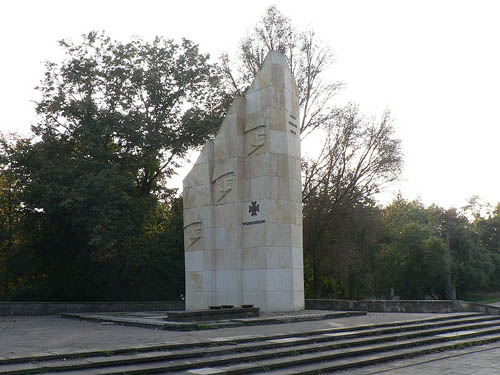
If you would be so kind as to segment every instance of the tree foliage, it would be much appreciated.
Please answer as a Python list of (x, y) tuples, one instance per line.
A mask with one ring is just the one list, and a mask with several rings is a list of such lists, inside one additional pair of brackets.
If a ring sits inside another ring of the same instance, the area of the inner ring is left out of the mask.
[[(356, 227), (345, 228), (344, 223), (353, 220), (353, 215), (364, 215), (371, 217), (372, 198), (381, 186), (397, 178), (402, 166), (402, 158), (399, 140), (394, 137), (392, 124), (388, 112), (377, 122), (368, 120), (361, 115), (357, 107), (351, 106), (344, 109), (342, 115), (328, 125), (325, 143), (317, 159), (303, 162), (304, 241), (304, 254), (306, 262), (309, 262), (312, 275), (312, 294), (316, 299), (319, 295), (320, 264), (325, 264), (322, 260), (326, 250), (336, 247), (336, 242), (328, 240), (332, 235), (337, 236), (342, 231), (356, 237)], [(333, 262), (338, 263), (346, 260), (338, 250)], [(354, 275), (359, 272), (359, 268), (350, 272)], [(365, 250), (373, 247), (366, 243)], [(367, 209), (363, 214), (360, 208)], [(351, 292), (356, 288), (350, 287)], [(357, 210), (350, 210), (351, 206)], [(360, 223), (357, 217), (355, 222)]]
[[(380, 210), (373, 201), (365, 201), (351, 200), (347, 196), (331, 211), (323, 211), (324, 207), (333, 203), (314, 196), (304, 208), (304, 255), (306, 267), (305, 275), (307, 295), (311, 297), (358, 299), (363, 296), (373, 294), (373, 265), (377, 249), (376, 245), (381, 232), (381, 215)], [(321, 222), (321, 234), (313, 227)], [(315, 215), (323, 215), (319, 220)]]
[[(200, 53), (197, 45), (187, 40), (179, 44), (159, 37), (150, 43), (135, 39), (128, 43), (113, 41), (104, 34), (90, 33), (78, 44), (65, 41), (59, 42), (67, 55), (61, 63), (47, 63), (45, 76), (38, 89), (42, 96), (37, 105), (38, 121), (33, 127), (33, 136), (4, 148), (2, 164), (2, 209), (6, 210), (5, 220), (13, 221), (17, 217), (12, 207), (22, 210), (22, 218), (17, 231), (8, 230), (1, 253), (7, 259), (2, 263), (7, 269), (4, 285), (9, 285), (9, 298), (77, 299), (178, 298), (183, 288), (183, 260), (182, 207), (172, 191), (165, 187), (165, 182), (173, 173), (188, 150), (201, 144), (214, 132), (227, 107), (227, 97), (219, 88), (220, 73), (217, 67), (208, 63), (208, 56)], [(21, 231), (23, 239), (14, 245), (12, 238)]]
[[(461, 212), (455, 209), (444, 209), (435, 205), (424, 207), (419, 201), (408, 201), (400, 196), (383, 210), (384, 234), (379, 247), (377, 268), (380, 268), (377, 288), (386, 295), (390, 288), (403, 298), (422, 298), (429, 296), (444, 298), (448, 297), (446, 281), (448, 273), (459, 297), (463, 297), (472, 291), (483, 290), (494, 285), (494, 274), (496, 255), (483, 247), (478, 240), (482, 233), (478, 229), (478, 220), (485, 220), (478, 217), (471, 221)], [(450, 245), (449, 254), (447, 254), (446, 245), (447, 237)]]
[[(100, 157), (134, 173), (139, 194), (145, 196), (152, 192), (157, 192), (163, 178), (171, 176), (178, 164), (179, 159), (185, 155), (188, 149), (201, 145), (208, 136), (214, 133), (228, 105), (228, 97), (219, 88), (220, 75), (217, 67), (208, 63), (208, 55), (201, 54), (197, 45), (185, 39), (179, 44), (167, 39), (157, 38), (151, 43), (136, 38), (128, 43), (115, 42), (105, 35), (92, 32), (85, 36), (82, 43), (60, 42), (66, 53), (66, 58), (61, 64), (47, 62), (45, 77), (38, 89), (43, 96), (36, 107), (40, 120), (33, 128), (34, 134), (64, 142), (74, 148), (74, 153), (82, 157), (98, 152)], [(101, 149), (95, 150), (90, 148), (98, 145)]]
[[(323, 225), (324, 231), (315, 251), (305, 251), (306, 294), (312, 298), (317, 293), (317, 298), (390, 298), (394, 296), (404, 299), (449, 298), (447, 281), (448, 275), (458, 298), (497, 292), (500, 284), (500, 249), (494, 235), (498, 226), (498, 207), (485, 215), (468, 216), (466, 212), (452, 208), (445, 209), (434, 204), (426, 207), (420, 201), (409, 201), (398, 195), (387, 207), (380, 207), (370, 200), (349, 202), (347, 198), (340, 202), (333, 215), (329, 216)], [(324, 207), (325, 201), (316, 198), (304, 207), (304, 224), (310, 225), (304, 231), (304, 246), (316, 239), (315, 225), (321, 225), (321, 221), (312, 221)], [(447, 251), (447, 238), (451, 248)]]

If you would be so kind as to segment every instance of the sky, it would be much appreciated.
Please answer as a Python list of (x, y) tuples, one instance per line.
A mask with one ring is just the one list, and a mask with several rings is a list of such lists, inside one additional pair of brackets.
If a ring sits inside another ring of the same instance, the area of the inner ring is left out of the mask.
[[(27, 134), (35, 120), (34, 103), (38, 96), (34, 88), (42, 80), (44, 60), (57, 61), (63, 56), (56, 41), (63, 39), (78, 41), (81, 35), (93, 30), (104, 31), (113, 38), (126, 41), (135, 35), (150, 40), (157, 35), (178, 40), (185, 37), (199, 44), (202, 52), (210, 53), (214, 59), (224, 52), (234, 55), (241, 40), (253, 27), (270, 5), (275, 4), (297, 27), (314, 29), (318, 37), (333, 49), (336, 59), (331, 78), (344, 82), (345, 88), (337, 99), (339, 105), (349, 102), (356, 102), (367, 116), (380, 115), (386, 108), (391, 111), (397, 136), (401, 139), (405, 163), (402, 177), (378, 196), (381, 203), (388, 203), (398, 191), (407, 199), (419, 199), (426, 205), (434, 203), (444, 207), (463, 207), (471, 195), (478, 195), (485, 201), (495, 204), (500, 202), (499, 148), (500, 144), (500, 50), (499, 46), (500, 28), (500, 2), (481, 0), (460, 1), (436, 0), (329, 0), (325, 1), (265, 0), (241, 1), (237, 0), (131, 1), (126, 0), (42, 1), (17, 0), (2, 2), (0, 6), (0, 131)], [(189, 169), (188, 163), (177, 178), (178, 182)]]

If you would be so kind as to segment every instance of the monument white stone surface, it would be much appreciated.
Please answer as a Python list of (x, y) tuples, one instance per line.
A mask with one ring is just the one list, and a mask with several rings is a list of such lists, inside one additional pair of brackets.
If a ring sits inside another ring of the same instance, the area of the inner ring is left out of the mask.
[(296, 85), (283, 55), (270, 51), (245, 97), (236, 97), (214, 140), (206, 143), (191, 171), (184, 180), (184, 211), (186, 286), (186, 310), (206, 309), (210, 305), (229, 304), (233, 305), (252, 304), (264, 311), (298, 311), (304, 308), (302, 225), (299, 114)]

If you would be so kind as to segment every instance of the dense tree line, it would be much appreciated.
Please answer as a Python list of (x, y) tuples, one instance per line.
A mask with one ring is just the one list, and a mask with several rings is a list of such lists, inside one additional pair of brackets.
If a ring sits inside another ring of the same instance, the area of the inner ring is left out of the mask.
[[(337, 218), (329, 222), (329, 236), (326, 243), (320, 247), (319, 292), (313, 286), (312, 255), (306, 252), (306, 290), (310, 297), (359, 299), (364, 298), (390, 298), (397, 295), (400, 299), (448, 298), (455, 297), (459, 298), (499, 291), (500, 243), (498, 233), (500, 229), (500, 204), (492, 210), (472, 215), (470, 209), (447, 209), (434, 205), (426, 207), (419, 201), (409, 201), (398, 195), (387, 207), (380, 207), (371, 200), (345, 202), (337, 213)], [(306, 215), (303, 220), (309, 221)]]
[(269, 49), (284, 53), (299, 88), (302, 139), (316, 133), (323, 142), (314, 158), (303, 160), (304, 253), (306, 296), (310, 298), (387, 298), (393, 295), (402, 298), (445, 298), (456, 292), (458, 298), (474, 291), (495, 290), (500, 287), (500, 205), (488, 212), (474, 198), (464, 210), (428, 206), (399, 197), (386, 207), (377, 206), (375, 195), (385, 185), (398, 178), (403, 166), (403, 154), (388, 110), (378, 118), (367, 118), (355, 104), (339, 105), (334, 98), (343, 85), (332, 79), (333, 53), (309, 30), (299, 30), (275, 7), (270, 7), (256, 26), (242, 41), (235, 60), (224, 54), (218, 64), (209, 62), (209, 56), (200, 52), (197, 45), (185, 39), (180, 44), (160, 37), (149, 43), (136, 38), (127, 43), (116, 42), (102, 33), (88, 33), (79, 44), (61, 40), (66, 56), (60, 63), (48, 62), (36, 108), (38, 117), (30, 137), (0, 136), (0, 300), (89, 300), (178, 299), (184, 291), (182, 196), (165, 186), (189, 151), (197, 148), (215, 133), (234, 94), (244, 94)]

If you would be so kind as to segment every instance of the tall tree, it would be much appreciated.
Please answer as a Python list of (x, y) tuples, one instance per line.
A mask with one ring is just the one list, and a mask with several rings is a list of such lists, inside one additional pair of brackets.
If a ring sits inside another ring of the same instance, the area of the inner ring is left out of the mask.
[[(216, 67), (208, 63), (208, 56), (199, 52), (198, 46), (186, 39), (179, 43), (157, 37), (152, 43), (136, 39), (128, 43), (115, 42), (104, 34), (88, 33), (79, 44), (60, 41), (67, 57), (59, 63), (47, 63), (45, 76), (39, 87), (41, 98), (37, 105), (38, 121), (33, 127), (33, 138), (18, 142), (9, 161), (9, 169), (14, 174), (20, 190), (26, 236), (24, 246), (18, 246), (6, 264), (13, 271), (12, 280), (37, 280), (24, 295), (34, 294), (46, 299), (67, 299), (140, 298), (139, 291), (149, 290), (137, 281), (163, 279), (164, 285), (177, 285), (169, 291), (156, 287), (156, 296), (179, 296), (182, 270), (182, 240), (178, 239), (178, 226), (171, 225), (169, 212), (179, 205), (170, 204), (173, 192), (165, 187), (165, 180), (173, 174), (180, 161), (189, 149), (204, 143), (215, 130), (226, 109), (228, 98), (219, 88), (220, 73)], [(168, 258), (176, 259), (177, 273), (168, 275), (151, 265), (155, 262), (166, 264)], [(23, 262), (32, 266), (24, 268), (18, 266)], [(16, 298), (22, 297), (19, 287)], [(161, 247), (168, 243), (174, 247)]]
[(311, 217), (321, 211), (321, 206), (334, 203), (315, 196), (304, 208), (304, 223), (306, 227), (304, 238), (305, 245), (315, 242), (315, 249), (306, 247), (305, 255), (306, 265), (306, 294), (313, 297), (316, 292), (317, 297), (357, 299), (374, 293), (374, 262), (381, 229), (381, 212), (372, 200), (351, 200), (348, 196), (340, 203), (336, 203), (335, 212), (330, 213), (318, 243), (314, 237), (316, 233), (311, 226), (313, 222)]
[(239, 64), (232, 64), (227, 54), (223, 55), (221, 59), (226, 78), (227, 86), (235, 93), (242, 93), (248, 88), (263, 62), (268, 52), (272, 50), (283, 53), (287, 60), (291, 71), (297, 83), (299, 104), (301, 109), (301, 116), (300, 127), (302, 139), (315, 130), (324, 126), (334, 118), (337, 112), (337, 108), (332, 100), (343, 85), (339, 82), (332, 80), (330, 76), (334, 58), (332, 50), (321, 42), (313, 30), (299, 30), (294, 27), (289, 19), (284, 15), (273, 5), (267, 9), (264, 15), (252, 31), (242, 41), (239, 47)]
[(375, 193), (385, 184), (397, 178), (402, 168), (402, 155), (399, 140), (393, 136), (394, 131), (389, 113), (385, 113), (379, 121), (369, 120), (360, 114), (356, 106), (345, 107), (341, 116), (336, 117), (336, 121), (328, 125), (325, 142), (317, 160), (303, 162), (304, 239), (304, 252), (306, 261), (310, 263), (312, 274), (312, 296), (317, 299), (319, 295), (320, 264), (323, 256), (321, 243), (331, 234), (327, 233), (340, 228), (332, 228), (330, 224), (342, 213), (349, 215), (344, 209), (346, 205), (363, 205), (370, 201)]
[(171, 176), (178, 164), (189, 148), (202, 144), (210, 134), (214, 133), (228, 105), (228, 96), (219, 89), (220, 75), (217, 67), (208, 63), (209, 56), (200, 53), (197, 45), (185, 39), (180, 44), (158, 37), (152, 43), (136, 39), (128, 43), (115, 42), (105, 35), (92, 32), (83, 37), (83, 43), (75, 44), (64, 40), (60, 42), (66, 53), (66, 59), (58, 64), (50, 62), (46, 64), (45, 78), (38, 88), (42, 96), (37, 106), (37, 112), (41, 120), (32, 128), (36, 136), (60, 139), (72, 144), (78, 154), (84, 155), (89, 152), (85, 143), (101, 145), (103, 152), (112, 151), (115, 160), (125, 169), (134, 171), (138, 193), (143, 196), (156, 191), (162, 178)]
[[(457, 296), (462, 297), (472, 291), (487, 288), (491, 281), (497, 259), (480, 244), (480, 232), (470, 220), (461, 212), (453, 208), (445, 209), (436, 205), (425, 207), (418, 201), (409, 202), (398, 196), (383, 212), (384, 235), (379, 245), (378, 258), (378, 267), (380, 271), (377, 277), (380, 295), (387, 295), (389, 288), (393, 287), (397, 293), (407, 298), (421, 298), (425, 295), (436, 295), (443, 299), (447, 297), (445, 277), (451, 272), (452, 284), (456, 286)], [(450, 258), (447, 254), (445, 244), (448, 238), (450, 246)]]
[(7, 266), (7, 260), (11, 255), (13, 250), (22, 240), (22, 236), (20, 236), (20, 224), (22, 220), (22, 207), (20, 197), (20, 191), (18, 182), (11, 168), (10, 159), (14, 146), (14, 141), (0, 133), (0, 297), (7, 292), (9, 283), (9, 278)]
[[(265, 57), (271, 49), (284, 54), (297, 84), (301, 117), (300, 127), (302, 140), (313, 132), (319, 132), (326, 141), (318, 158), (314, 160), (303, 161), (303, 172), (305, 176), (303, 191), (304, 213), (304, 250), (307, 270), (306, 279), (313, 296), (317, 297), (320, 290), (320, 273), (333, 272), (323, 269), (327, 263), (326, 252), (333, 255), (334, 251), (326, 251), (327, 238), (335, 237), (335, 231), (340, 229), (342, 222), (333, 218), (354, 212), (342, 209), (341, 204), (345, 207), (365, 207), (381, 184), (394, 180), (401, 169), (402, 159), (399, 141), (394, 137), (390, 116), (387, 111), (378, 123), (371, 122), (362, 116), (356, 106), (350, 104), (341, 109), (333, 100), (343, 84), (332, 79), (334, 56), (332, 50), (321, 42), (313, 30), (299, 30), (274, 6), (270, 6), (254, 28), (241, 42), (239, 50), (240, 64), (234, 66), (227, 55), (222, 55), (222, 63), (226, 76), (226, 84), (237, 93), (244, 92), (259, 69)], [(333, 222), (339, 224), (337, 228), (331, 227)]]
[(490, 282), (490, 289), (497, 291), (500, 287), (500, 203), (485, 217), (476, 217), (474, 223), (479, 235), (479, 240), (481, 245), (490, 255), (494, 268)]

